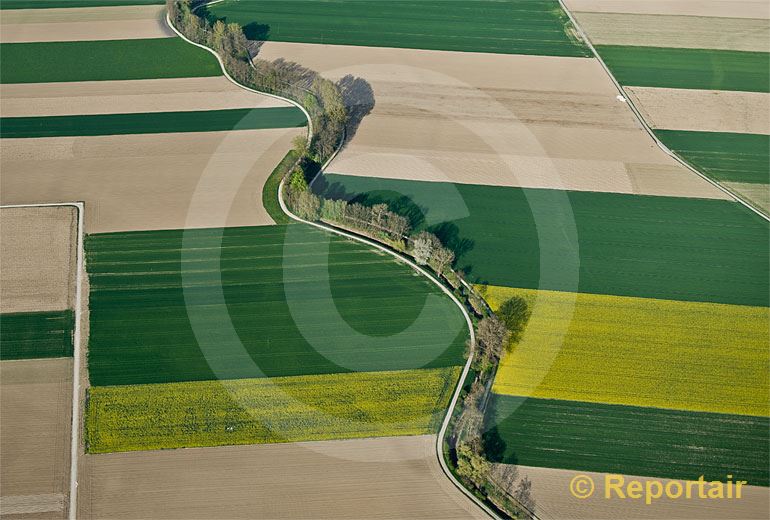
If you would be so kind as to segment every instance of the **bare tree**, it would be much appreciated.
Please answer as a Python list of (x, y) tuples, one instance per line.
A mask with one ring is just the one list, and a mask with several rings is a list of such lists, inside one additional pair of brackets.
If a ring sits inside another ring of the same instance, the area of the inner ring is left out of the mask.
[(439, 274), (443, 274), (444, 270), (451, 265), (454, 260), (455, 256), (453, 252), (449, 249), (444, 247), (439, 247), (434, 250), (433, 259), (436, 265), (437, 271)]
[(524, 509), (521, 513), (520, 517), (527, 518), (531, 518), (530, 512), (534, 512), (535, 510), (536, 504), (531, 492), (532, 484), (531, 479), (530, 481), (526, 475), (519, 482), (513, 494), (513, 496)]
[(502, 322), (495, 315), (484, 317), (478, 324), (476, 334), (477, 339), (485, 355), (491, 359), (499, 359), (510, 337), (510, 333)]
[(426, 232), (421, 232), (412, 239), (413, 256), (418, 264), (423, 265), (428, 264), (432, 256), (434, 243), (432, 235)]

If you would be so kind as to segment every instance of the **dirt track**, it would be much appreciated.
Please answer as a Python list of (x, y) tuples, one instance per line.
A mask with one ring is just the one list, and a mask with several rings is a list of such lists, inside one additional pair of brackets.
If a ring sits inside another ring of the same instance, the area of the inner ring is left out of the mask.
[(168, 29), (163, 19), (165, 7), (161, 5), (151, 6), (129, 6), (82, 8), (3, 10), (0, 14), (0, 42), (7, 43), (57, 41), (105, 40), (152, 38), (171, 37), (174, 33)]
[(77, 236), (76, 238), (77, 215), (74, 207), (39, 207), (35, 208), (0, 208), (0, 312), (21, 312), (63, 310), (72, 307), (74, 302)]
[(435, 436), (420, 436), (317, 442), (91, 455), (82, 458), (79, 518), (216, 518), (379, 518), (425, 518), (448, 519), (486, 518), (482, 512), (443, 476), (434, 452)]
[(72, 367), (72, 358), (8, 361), (0, 361), (0, 459), (0, 509), (3, 514), (43, 513), (47, 516), (55, 518), (66, 518), (64, 510), (69, 488), (69, 458), (70, 406)]
[(647, 122), (654, 128), (680, 130), (770, 134), (770, 93), (697, 90), (691, 89), (675, 89), (644, 87), (625, 87), (626, 92), (632, 98)]
[(240, 88), (221, 76), (213, 77), (112, 81), (68, 82), (28, 84), (10, 84), (2, 86), (2, 103), (0, 113), (1, 117), (78, 115), (120, 113), (160, 112), (279, 107), (291, 106), (286, 102), (266, 96), (259, 96)]
[[(537, 504), (537, 512), (543, 520), (559, 519), (588, 520), (643, 519), (656, 520), (664, 518), (671, 519), (702, 519), (737, 520), (766, 519), (770, 513), (770, 489), (756, 486), (743, 487), (743, 498), (739, 500), (660, 499), (647, 506), (643, 500), (611, 498), (607, 499), (604, 495), (604, 474), (598, 473), (521, 466), (519, 470), (521, 476), (526, 475), (533, 481), (532, 492)], [(576, 475), (587, 475), (593, 479), (596, 487), (593, 495), (586, 499), (577, 499), (570, 492), (570, 482)], [(658, 480), (665, 484), (669, 480), (627, 476), (623, 478), (643, 481)], [(733, 480), (740, 480), (738, 476), (734, 476)]]
[(766, 52), (770, 49), (770, 19), (724, 18), (693, 16), (646, 15), (640, 14), (576, 12), (575, 16), (594, 44), (648, 46), (688, 48), (702, 48)]
[(259, 58), (270, 59), (282, 57), (322, 72), (327, 77), (338, 79), (350, 74), (369, 83), (358, 81), (349, 98), (371, 103), (367, 89), (372, 88), (374, 107), (358, 128), (350, 143), (328, 168), (330, 172), (355, 175), (500, 185), (718, 198), (725, 198), (723, 193), (685, 169), (659, 150), (637, 123), (597, 61), (591, 59), (466, 53), (267, 42), (261, 48)]
[[(0, 180), (0, 201), (4, 204), (85, 200), (86, 233), (133, 230), (164, 229), (272, 224), (272, 220), (261, 205), (261, 190), (265, 180), (290, 147), (290, 140), (305, 129), (276, 129), (268, 130), (64, 138), (5, 139), (0, 164), (3, 174)], [(196, 210), (190, 209), (197, 188)]]

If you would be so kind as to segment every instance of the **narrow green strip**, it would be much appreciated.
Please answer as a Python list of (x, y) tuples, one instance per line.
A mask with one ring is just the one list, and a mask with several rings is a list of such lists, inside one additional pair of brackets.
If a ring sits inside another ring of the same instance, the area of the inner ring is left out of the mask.
[(302, 111), (295, 107), (271, 107), (273, 108), (174, 112), (88, 115), (30, 117), (13, 117), (0, 119), (0, 138), (27, 138), (73, 136), (89, 136), (156, 133), (220, 131), (300, 127), (305, 125), (306, 120)]
[(0, 314), (0, 360), (27, 359), (57, 357), (68, 357), (73, 355), (73, 335), (74, 317), (71, 310), (60, 311), (17, 313), (8, 313)]
[(291, 149), (282, 160), (275, 168), (265, 182), (262, 192), (262, 205), (276, 224), (289, 224), (291, 221), (287, 215), (283, 212), (279, 204), (278, 193), (280, 182), (292, 166), (297, 162), (298, 154), (296, 150)]
[(491, 403), (492, 409), (487, 418), (486, 451), (491, 460), (532, 466), (692, 480), (704, 475), (707, 480), (725, 480), (728, 474), (735, 480), (746, 480), (751, 485), (768, 486), (770, 461), (766, 447), (770, 441), (770, 419), (762, 417), (707, 413), (553, 400), (501, 396), (495, 395)]
[(24, 83), (115, 80), (212, 76), (221, 75), (221, 70), (214, 56), (204, 50), (189, 44), (178, 38), (159, 38), (153, 39), (56, 42), (8, 43), (0, 44), (0, 83)]
[(0, 9), (36, 9), (59, 8), (94, 7), (137, 5), (162, 5), (166, 2), (163, 0), (3, 0), (0, 3)]
[(757, 134), (663, 130), (655, 130), (656, 134), (661, 141), (687, 161), (694, 167), (714, 180), (720, 181), (765, 184), (770, 183), (770, 136)]
[(717, 90), (768, 92), (770, 88), (770, 53), (721, 50), (599, 45), (596, 49), (620, 84), (627, 86), (639, 86)]

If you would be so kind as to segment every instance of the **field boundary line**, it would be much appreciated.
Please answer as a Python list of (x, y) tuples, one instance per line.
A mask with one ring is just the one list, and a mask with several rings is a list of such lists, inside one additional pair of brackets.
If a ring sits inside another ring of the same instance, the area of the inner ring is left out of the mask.
[(689, 170), (708, 182), (715, 187), (765, 220), (770, 222), (770, 217), (762, 211), (733, 191), (710, 178), (691, 165), (666, 146), (655, 134), (631, 98), (625, 91), (623, 87), (617, 80), (596, 49), (587, 34), (582, 28), (573, 14), (567, 7), (564, 0), (559, 0), (561, 7), (569, 17), (574, 27), (591, 51), (613, 83), (625, 102), (629, 107), (646, 132), (661, 150)]
[(82, 278), (84, 267), (84, 202), (63, 202), (59, 203), (49, 203), (1, 205), (0, 208), (58, 207), (66, 206), (75, 207), (78, 215), (77, 222), (77, 237), (75, 291), (75, 314), (73, 336), (73, 371), (71, 415), (70, 478), (68, 516), (69, 520), (76, 520), (77, 515), (78, 459), (80, 440), (80, 397), (81, 339), (82, 301)]
[[(404, 263), (439, 287), (460, 309), (466, 321), (472, 346), (470, 350), (469, 356), (458, 381), (440, 430), (437, 436), (436, 453), (440, 466), (448, 479), (480, 508), (493, 519), (500, 519), (495, 513), (472, 493), (458, 482), (447, 465), (443, 455), (443, 442), (456, 405), (459, 399), (463, 384), (470, 370), (474, 355), (475, 336), (471, 319), (462, 303), (448, 289), (425, 270), (407, 258), (382, 245), (368, 239), (319, 223), (307, 221), (292, 213), (285, 204), (283, 197), (283, 189), (285, 182), (284, 177), (279, 184), (278, 191), (279, 204), (283, 212), (292, 219), (367, 245), (392, 256)], [(312, 120), (305, 108), (295, 101), (277, 95), (259, 91), (245, 86), (234, 80), (227, 72), (221, 58), (214, 50), (190, 40), (174, 27), (167, 10), (166, 17), (166, 23), (178, 36), (189, 43), (206, 50), (215, 56), (226, 78), (234, 84), (248, 91), (286, 101), (301, 109), (308, 121), (308, 141), (312, 136)], [(344, 134), (336, 149), (320, 168), (316, 176), (321, 175), (345, 144)], [(205, 4), (216, 3), (222, 0), (216, 0)]]

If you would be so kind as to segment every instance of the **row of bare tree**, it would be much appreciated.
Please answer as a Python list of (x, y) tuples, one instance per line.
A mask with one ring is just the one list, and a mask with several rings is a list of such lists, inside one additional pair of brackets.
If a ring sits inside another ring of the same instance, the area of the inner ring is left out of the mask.
[(332, 154), (342, 139), (347, 121), (347, 111), (339, 88), (335, 83), (300, 65), (282, 60), (269, 61), (254, 58), (249, 50), (251, 42), (247, 39), (241, 26), (236, 23), (225, 24), (220, 19), (212, 23), (207, 17), (196, 14), (193, 0), (167, 0), (170, 18), (175, 27), (190, 40), (213, 49), (219, 54), (227, 71), (233, 79), (245, 86), (291, 99), (304, 107), (313, 121), (313, 134), (306, 150), (316, 161), (322, 162)]

